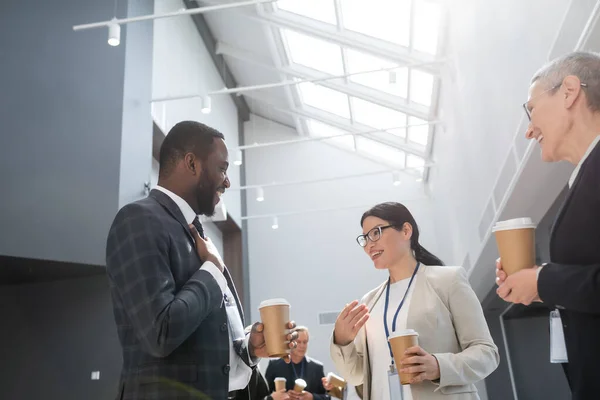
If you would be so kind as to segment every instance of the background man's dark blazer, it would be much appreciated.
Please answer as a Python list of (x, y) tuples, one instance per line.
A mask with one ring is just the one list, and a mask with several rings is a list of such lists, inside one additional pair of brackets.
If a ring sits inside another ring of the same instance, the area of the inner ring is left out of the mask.
[(274, 380), (278, 377), (282, 377), (286, 378), (286, 386), (287, 390), (293, 390), (295, 379), (300, 378), (304, 379), (307, 384), (306, 391), (312, 393), (315, 400), (325, 400), (330, 398), (326, 393), (321, 380), (324, 376), (324, 368), (322, 363), (309, 357), (305, 357), (304, 362), (304, 376), (297, 376), (301, 370), (301, 366), (296, 364), (295, 369), (296, 373), (295, 375), (292, 363), (286, 364), (282, 359), (270, 361), (266, 371), (265, 376), (271, 392), (275, 390)]
[(559, 308), (564, 328), (564, 332), (569, 362), (565, 367), (573, 394), (573, 400), (592, 399), (600, 398), (600, 379), (598, 363), (600, 359), (600, 143), (595, 148), (584, 162), (575, 181), (572, 186), (552, 228), (550, 243), (550, 254), (551, 262), (543, 267), (538, 278), (538, 289), (540, 297), (544, 303)]
[[(153, 189), (148, 197), (123, 207), (118, 213), (111, 227), (107, 242), (107, 267), (115, 318), (123, 351), (123, 366), (119, 388), (119, 399), (127, 400), (227, 398), (229, 381), (229, 358), (230, 340), (222, 291), (211, 274), (200, 268), (202, 263), (196, 252), (192, 235), (177, 204), (162, 192)], [(242, 341), (235, 346), (236, 351), (249, 366), (248, 353)], [(243, 313), (232, 281), (226, 270), (225, 274), (243, 320)]]

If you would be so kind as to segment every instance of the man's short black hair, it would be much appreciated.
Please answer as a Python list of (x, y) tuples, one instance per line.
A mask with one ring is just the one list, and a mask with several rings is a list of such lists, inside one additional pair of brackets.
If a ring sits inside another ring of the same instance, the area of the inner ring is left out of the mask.
[(159, 161), (160, 166), (159, 173), (159, 177), (166, 177), (171, 173), (178, 161), (184, 158), (185, 154), (192, 152), (203, 161), (212, 153), (214, 146), (214, 138), (219, 138), (224, 140), (224, 135), (217, 130), (199, 122), (195, 121), (183, 121), (176, 124), (169, 132), (166, 136), (160, 148)]

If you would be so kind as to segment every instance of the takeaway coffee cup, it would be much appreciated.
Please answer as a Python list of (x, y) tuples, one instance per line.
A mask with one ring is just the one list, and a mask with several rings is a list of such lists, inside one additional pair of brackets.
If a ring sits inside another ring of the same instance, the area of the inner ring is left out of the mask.
[(327, 374), (327, 383), (333, 385), (334, 387), (343, 388), (346, 386), (346, 382), (343, 378), (331, 372)]
[(269, 357), (283, 357), (289, 354), (289, 348), (286, 337), (289, 332), (287, 324), (290, 320), (290, 304), (284, 299), (272, 299), (263, 301), (259, 306), (260, 313), (262, 322), (264, 326), (264, 336), (267, 350)]
[[(408, 357), (404, 354), (407, 349), (418, 345), (418, 334), (415, 330), (409, 329), (394, 332), (389, 336), (388, 340), (391, 346), (396, 367), (399, 371), (402, 367), (402, 361)], [(411, 379), (417, 375), (416, 373), (411, 374), (407, 373), (399, 373), (400, 381), (402, 385), (409, 384)]]
[(306, 387), (307, 385), (307, 383), (302, 379), (296, 379), (295, 382), (294, 391), (300, 393), (302, 393)]
[(274, 381), (275, 385), (275, 391), (278, 392), (286, 389), (286, 378), (281, 377), (277, 377)]
[(535, 231), (536, 225), (532, 222), (531, 218), (517, 218), (509, 220), (496, 222), (492, 230), (495, 235), (503, 269), (508, 276), (525, 268), (532, 268), (535, 264)]

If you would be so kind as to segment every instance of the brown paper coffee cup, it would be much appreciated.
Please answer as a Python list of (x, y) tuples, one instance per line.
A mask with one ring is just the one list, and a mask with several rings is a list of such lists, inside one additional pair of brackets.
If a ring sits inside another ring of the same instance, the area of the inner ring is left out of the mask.
[(503, 270), (509, 275), (526, 268), (532, 268), (535, 264), (535, 230), (536, 226), (530, 218), (519, 218), (510, 220), (497, 222), (492, 229), (495, 235), (498, 249), (500, 256)]
[(335, 374), (331, 372), (327, 374), (327, 382), (335, 387), (342, 388), (346, 387), (346, 381), (342, 378)]
[(278, 392), (286, 389), (286, 378), (281, 377), (277, 377), (274, 381), (275, 385), (275, 391)]
[(290, 320), (290, 304), (284, 299), (270, 299), (262, 302), (259, 307), (262, 322), (264, 326), (264, 334), (267, 350), (269, 357), (283, 357), (289, 354), (289, 346), (286, 340), (289, 330), (287, 325)]
[(307, 385), (307, 383), (302, 379), (296, 379), (294, 389), (295, 392), (302, 393), (306, 387)]
[[(403, 368), (402, 361), (409, 356), (404, 354), (407, 349), (418, 345), (418, 333), (412, 329), (403, 330), (392, 333), (388, 339), (391, 346), (396, 368), (398, 371)], [(404, 385), (409, 384), (411, 379), (417, 375), (416, 373), (411, 374), (398, 372), (401, 384)]]

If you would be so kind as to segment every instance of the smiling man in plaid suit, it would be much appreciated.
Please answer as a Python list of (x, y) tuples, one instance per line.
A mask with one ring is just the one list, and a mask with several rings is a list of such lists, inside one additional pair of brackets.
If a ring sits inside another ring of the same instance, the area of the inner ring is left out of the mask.
[[(212, 215), (221, 195), (230, 185), (227, 175), (228, 155), (223, 134), (199, 122), (185, 121), (175, 125), (166, 137), (160, 149), (160, 169), (158, 186), (146, 198), (123, 207), (116, 216), (107, 238), (107, 268), (118, 332), (123, 351), (123, 366), (117, 399), (127, 400), (223, 399), (249, 399), (258, 391), (249, 387), (249, 381), (260, 383), (262, 378), (256, 368), (258, 358), (267, 356), (261, 324), (256, 324), (245, 334), (243, 312), (231, 277), (214, 245), (204, 234), (197, 215)], [(289, 334), (290, 347), (294, 347), (297, 334)]]

